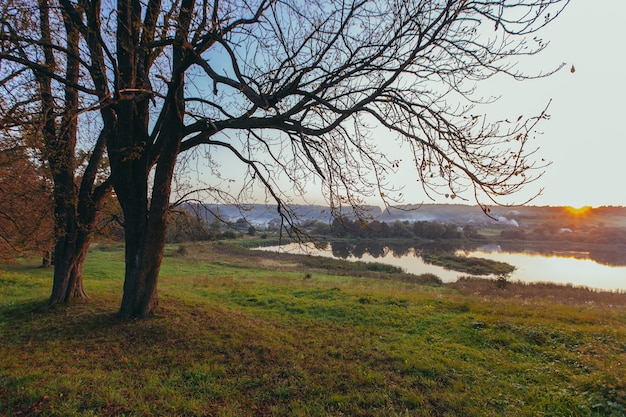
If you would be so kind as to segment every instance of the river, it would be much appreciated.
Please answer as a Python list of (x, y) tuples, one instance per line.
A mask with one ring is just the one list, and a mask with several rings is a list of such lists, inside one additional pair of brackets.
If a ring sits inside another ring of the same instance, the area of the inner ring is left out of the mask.
[[(615, 290), (626, 291), (626, 266), (601, 263), (593, 259), (588, 252), (572, 251), (555, 252), (550, 254), (528, 251), (513, 252), (503, 250), (497, 245), (489, 245), (471, 250), (456, 250), (457, 254), (494, 260), (509, 263), (517, 268), (509, 277), (510, 281), (534, 282), (551, 282), (561, 284), (568, 284), (604, 290)], [(421, 249), (390, 247), (382, 245), (371, 245), (355, 250), (344, 243), (338, 244), (328, 244), (322, 248), (317, 248), (310, 245), (304, 246), (295, 243), (287, 245), (257, 248), (261, 250), (306, 254), (344, 259), (352, 261), (377, 262), (397, 266), (409, 273), (416, 274), (431, 273), (436, 275), (444, 282), (453, 282), (466, 273), (447, 270), (441, 267), (424, 263), (419, 253)]]

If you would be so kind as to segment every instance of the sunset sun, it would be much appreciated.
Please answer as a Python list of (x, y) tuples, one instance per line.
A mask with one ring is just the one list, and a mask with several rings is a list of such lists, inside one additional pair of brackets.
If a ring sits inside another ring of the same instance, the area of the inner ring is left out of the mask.
[(590, 206), (586, 206), (576, 207), (568, 206), (566, 208), (569, 213), (573, 215), (580, 216), (586, 214), (591, 208)]

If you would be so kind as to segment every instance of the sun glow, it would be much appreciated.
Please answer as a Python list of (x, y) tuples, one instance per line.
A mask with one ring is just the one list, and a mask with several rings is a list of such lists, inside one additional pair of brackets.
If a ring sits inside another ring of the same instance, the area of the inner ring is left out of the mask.
[(585, 214), (591, 210), (591, 206), (589, 206), (575, 207), (569, 206), (565, 208), (569, 213), (573, 215), (580, 216)]

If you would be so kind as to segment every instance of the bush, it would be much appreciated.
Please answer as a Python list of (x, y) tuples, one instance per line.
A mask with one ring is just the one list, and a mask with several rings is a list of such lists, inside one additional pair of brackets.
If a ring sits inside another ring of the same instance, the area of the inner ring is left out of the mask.
[(236, 232), (232, 230), (227, 230), (222, 233), (221, 236), (222, 239), (236, 239), (238, 236)]
[(183, 257), (187, 255), (188, 251), (187, 252), (187, 247), (183, 245), (179, 245), (174, 253), (175, 256), (179, 257)]

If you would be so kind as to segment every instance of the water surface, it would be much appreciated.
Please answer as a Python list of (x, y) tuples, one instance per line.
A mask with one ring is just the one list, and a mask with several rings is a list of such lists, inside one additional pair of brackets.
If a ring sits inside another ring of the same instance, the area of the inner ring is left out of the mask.
[[(608, 290), (626, 290), (626, 266), (601, 263), (593, 259), (588, 252), (576, 251), (565, 251), (546, 253), (528, 251), (518, 252), (503, 251), (498, 245), (489, 245), (484, 247), (471, 250), (456, 250), (457, 254), (490, 259), (508, 263), (516, 267), (516, 271), (509, 277), (512, 281), (533, 282), (550, 282)], [(356, 261), (384, 263), (402, 268), (406, 272), (414, 274), (432, 273), (436, 275), (444, 282), (454, 282), (461, 276), (466, 276), (466, 273), (448, 270), (442, 267), (424, 263), (420, 255), (425, 250), (430, 249), (408, 247), (377, 245), (371, 243), (347, 244), (343, 242), (329, 244), (321, 248), (310, 245), (288, 244), (288, 245), (257, 248), (262, 250), (315, 255)]]

